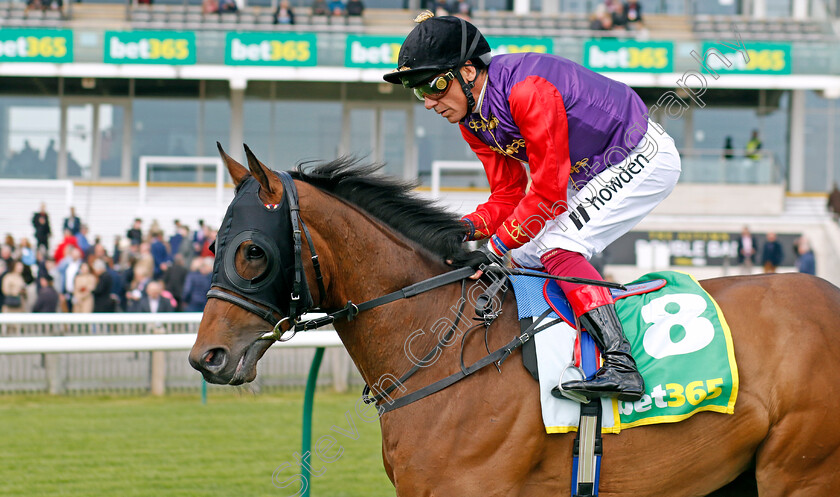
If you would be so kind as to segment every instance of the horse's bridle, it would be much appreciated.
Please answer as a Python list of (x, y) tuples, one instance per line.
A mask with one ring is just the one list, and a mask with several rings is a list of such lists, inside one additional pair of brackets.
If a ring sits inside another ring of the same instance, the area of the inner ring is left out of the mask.
[[(255, 208), (254, 198), (260, 204), (258, 193), (260, 187), (254, 178), (248, 178), (237, 187), (236, 197), (229, 208), (216, 242), (217, 253), (212, 288), (207, 294), (207, 298), (216, 298), (238, 306), (258, 316), (272, 325), (272, 331), (266, 333), (260, 338), (282, 341), (290, 340), (300, 328), (299, 316), (319, 306), (326, 294), (317, 254), (309, 231), (299, 214), (298, 192), (291, 176), (287, 171), (276, 173), (284, 188), (283, 198), (280, 204), (262, 205), (264, 211), (261, 215), (249, 216), (248, 222), (263, 224), (257, 229), (245, 229), (233, 234), (232, 240), (228, 242), (231, 233), (240, 222), (237, 208)], [(252, 279), (246, 279), (236, 273), (235, 256), (238, 244), (247, 240), (251, 241), (265, 251), (268, 266), (265, 272)], [(309, 246), (319, 294), (319, 302), (315, 304), (307, 283), (302, 260), (302, 232)], [(291, 230), (293, 268), (282, 267), (283, 235), (287, 236)], [(276, 304), (277, 295), (286, 292), (280, 285), (285, 285), (288, 276), (291, 280), (292, 291), (288, 298), (288, 310), (284, 313)], [(292, 334), (285, 336), (290, 329)]]
[[(325, 326), (340, 318), (354, 319), (360, 312), (466, 279), (475, 272), (472, 268), (466, 267), (436, 276), (374, 299), (358, 304), (348, 301), (345, 307), (321, 317), (300, 321), (301, 315), (320, 307), (326, 293), (317, 254), (309, 231), (300, 215), (298, 193), (294, 182), (288, 171), (275, 172), (281, 181), (284, 189), (283, 202), (261, 216), (248, 216), (248, 223), (263, 223), (263, 229), (243, 229), (233, 235), (232, 242), (227, 242), (232, 230), (242, 227), (232, 226), (239, 223), (237, 216), (238, 202), (243, 202), (248, 209), (255, 209), (254, 197), (259, 201), (257, 181), (252, 178), (246, 179), (237, 189), (236, 196), (226, 214), (222, 229), (217, 238), (217, 252), (212, 285), (207, 297), (223, 300), (253, 313), (272, 325), (272, 331), (265, 333), (260, 339), (286, 341), (292, 338), (297, 331), (310, 330)], [(251, 240), (274, 258), (280, 259), (283, 248), (282, 234), (270, 232), (271, 225), (279, 225), (278, 231), (284, 231), (286, 218), (290, 223), (292, 242), (293, 271), (290, 267), (292, 286), (288, 311), (284, 313), (272, 300), (286, 291), (279, 287), (284, 284), (284, 268), (275, 266), (281, 261), (269, 261), (268, 274), (249, 280), (237, 275), (235, 268), (236, 243)], [(315, 304), (308, 287), (302, 261), (302, 242), (305, 237), (309, 247), (319, 293), (319, 303)], [(268, 222), (263, 221), (265, 216), (283, 216), (282, 223), (276, 218)], [(288, 219), (283, 215), (288, 211)]]

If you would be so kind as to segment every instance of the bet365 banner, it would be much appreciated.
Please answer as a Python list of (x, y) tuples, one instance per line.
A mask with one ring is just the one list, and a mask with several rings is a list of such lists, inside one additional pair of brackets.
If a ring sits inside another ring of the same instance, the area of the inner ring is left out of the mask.
[(591, 39), (584, 43), (583, 65), (590, 69), (601, 72), (673, 72), (674, 46), (673, 42), (663, 41), (640, 42), (632, 40)]
[[(347, 38), (345, 54), (345, 67), (394, 69), (397, 65), (397, 60), (400, 48), (405, 38), (397, 36), (379, 36), (349, 35)], [(488, 42), (494, 55), (525, 52), (552, 53), (553, 49), (553, 40), (549, 38), (505, 37), (488, 37)]]
[[(750, 41), (746, 45), (747, 58), (742, 52), (735, 49), (730, 49), (720, 44), (707, 42), (702, 45), (703, 54), (709, 68), (719, 73), (746, 74), (791, 74), (791, 45), (787, 43), (767, 43)], [(724, 57), (718, 56), (717, 51)]]
[(0, 29), (0, 62), (45, 62), (64, 63), (73, 62), (73, 32), (69, 30), (21, 29), (5, 29)]
[(733, 413), (738, 389), (738, 375), (730, 331), (717, 305), (692, 277), (684, 273), (666, 271), (645, 275), (636, 282), (664, 279), (668, 282), (662, 289), (649, 293), (616, 300), (616, 308), (639, 369), (645, 378), (645, 395), (636, 402), (617, 401), (622, 428), (658, 423), (679, 421), (701, 411), (711, 411), (729, 414)]
[(311, 33), (306, 34), (262, 33), (239, 33), (229, 32), (226, 37), (225, 65), (289, 66), (315, 66), (317, 62), (317, 50), (316, 35)]
[(105, 31), (104, 62), (115, 64), (155, 64), (178, 65), (191, 65), (196, 63), (196, 41), (195, 32), (155, 31), (122, 32), (118, 31)]

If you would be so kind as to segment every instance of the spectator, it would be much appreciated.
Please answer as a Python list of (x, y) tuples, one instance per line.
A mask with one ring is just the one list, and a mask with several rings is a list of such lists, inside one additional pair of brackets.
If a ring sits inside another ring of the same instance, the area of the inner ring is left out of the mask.
[(83, 262), (81, 250), (76, 247), (68, 247), (66, 253), (69, 255), (62, 259), (58, 266), (58, 270), (61, 277), (60, 283), (61, 293), (68, 312), (72, 312), (73, 308), (73, 296), (75, 285), (75, 279)]
[(733, 144), (733, 140), (732, 136), (726, 136), (724, 145), (723, 150), (723, 155), (724, 159), (730, 160), (734, 158), (734, 154), (735, 152)]
[(39, 285), (37, 297), (33, 306), (32, 311), (34, 313), (54, 313), (58, 311), (59, 296), (53, 285), (53, 278), (47, 273), (39, 276)]
[[(277, 8), (274, 13), (273, 19), (273, 23), (276, 24), (290, 25), (295, 24), (294, 13), (288, 0), (281, 0)], [(177, 252), (177, 248), (173, 247), (172, 248), (173, 253)]]
[(348, 17), (349, 16), (362, 16), (364, 9), (364, 3), (360, 0), (349, 0), (346, 7)]
[(618, 0), (605, 0), (606, 13), (609, 15), (612, 21), (612, 29), (625, 29), (627, 22), (627, 18), (624, 11), (624, 5)]
[(112, 252), (112, 259), (116, 264), (120, 263), (123, 250), (124, 246), (123, 241), (119, 235), (116, 235), (114, 239), (114, 244)]
[(762, 262), (765, 273), (775, 273), (777, 268), (782, 262), (784, 258), (783, 248), (777, 240), (776, 234), (770, 231), (767, 235), (767, 239), (763, 247), (762, 254)]
[(235, 0), (219, 0), (218, 9), (218, 13), (234, 13), (238, 11), (238, 7)]
[(153, 278), (155, 266), (149, 243), (145, 242), (139, 246), (139, 253), (133, 268), (132, 289), (142, 289), (148, 280)]
[[(326, 0), (314, 0), (312, 7), (312, 14), (316, 16), (324, 16), (329, 14), (328, 6), (327, 5)], [(199, 222), (200, 227), (202, 226), (202, 222), (200, 219)]]
[(201, 252), (203, 247), (204, 241), (208, 228), (204, 224), (203, 220), (199, 219), (198, 222), (199, 227), (194, 231), (192, 240), (193, 244), (194, 255), (199, 255)]
[(641, 29), (643, 25), (642, 10), (642, 6), (638, 0), (629, 0), (623, 4), (623, 11), (626, 21), (627, 28), (631, 30), (637, 30)]
[(184, 257), (180, 254), (175, 254), (171, 263), (168, 263), (163, 275), (162, 279), (165, 289), (171, 293), (177, 303), (176, 308), (181, 310), (183, 302), (183, 291), (188, 271), (184, 263)]
[(345, 13), (345, 3), (341, 0), (331, 0), (328, 5), (328, 9), (331, 16), (343, 16)]
[(18, 249), (19, 253), (19, 257), (26, 267), (30, 267), (36, 265), (36, 254), (31, 245), (28, 238), (22, 238)]
[(44, 6), (41, 1), (42, 0), (27, 0), (26, 5), (25, 11), (23, 12), (27, 13), (31, 10), (44, 10)]
[(182, 243), (185, 239), (183, 232), (183, 226), (177, 221), (175, 229), (175, 233), (168, 239), (169, 245), (169, 251), (172, 256), (179, 252)]
[(82, 250), (83, 254), (88, 255), (90, 254), (92, 247), (91, 243), (88, 239), (88, 226), (85, 224), (83, 224), (80, 229), (78, 233), (74, 234), (77, 242), (77, 246)]
[(125, 281), (122, 274), (114, 268), (112, 261), (106, 259), (106, 271), (112, 281), (110, 292), (112, 301), (115, 303), (115, 310), (126, 310)]
[(741, 266), (742, 270), (742, 274), (751, 274), (753, 265), (754, 265), (758, 246), (756, 239), (751, 233), (748, 227), (745, 226), (742, 231), (741, 236), (738, 241), (738, 262)]
[(606, 8), (602, 3), (590, 17), (590, 29), (597, 31), (611, 30), (613, 27), (613, 23), (612, 16), (607, 12)]
[(210, 290), (213, 264), (213, 259), (207, 258), (196, 258), (191, 265), (191, 271), (186, 278), (183, 292), (183, 298), (187, 312), (203, 312), (207, 299), (206, 294)]
[(56, 262), (60, 262), (65, 256), (69, 254), (67, 250), (68, 247), (77, 248), (78, 250), (79, 246), (75, 237), (69, 230), (65, 229), (64, 232), (64, 237), (62, 241), (56, 249), (53, 257)]
[(1, 277), (0, 286), (4, 295), (2, 309), (2, 313), (20, 313), (25, 311), (26, 297), (26, 285), (23, 276), (23, 263), (19, 261), (15, 261), (8, 267), (12, 268)]
[(208, 227), (204, 227), (207, 233), (204, 237), (203, 245), (201, 251), (199, 255), (206, 258), (213, 258), (214, 254), (210, 251), (210, 247), (215, 241), (217, 231), (213, 230)]
[(757, 160), (761, 159), (761, 154), (762, 142), (759, 137), (759, 131), (756, 129), (752, 131), (751, 138), (746, 145), (745, 156), (752, 160)]
[(217, 0), (203, 0), (202, 5), (202, 14), (212, 14), (218, 12), (219, 4)]
[[(177, 253), (181, 254), (183, 258), (185, 267), (188, 267), (196, 254), (192, 246), (190, 233), (188, 227), (182, 225), (179, 229), (184, 241), (180, 245)], [(173, 257), (175, 252), (173, 248)]]
[(111, 276), (107, 269), (106, 263), (101, 259), (97, 259), (92, 263), (93, 272), (97, 279), (96, 284), (92, 291), (93, 299), (93, 305), (92, 312), (96, 313), (111, 312), (115, 312), (115, 302), (112, 296), (112, 291), (113, 281)]
[(139, 299), (136, 303), (133, 312), (151, 313), (166, 312), (172, 312), (175, 310), (170, 300), (162, 295), (163, 288), (161, 283), (157, 281), (151, 281), (146, 286), (146, 294)]
[(464, 0), (456, 2), (455, 12), (453, 16), (461, 18), (467, 21), (471, 21), (471, 8), (470, 3)]
[(828, 197), (828, 202), (827, 206), (829, 210), (834, 214), (835, 220), (839, 214), (840, 216), (840, 191), (836, 182), (835, 182), (831, 191)]
[(46, 207), (44, 203), (42, 203), (39, 211), (33, 214), (32, 223), (35, 233), (35, 237), (38, 247), (42, 246), (49, 250), (49, 239), (52, 233), (50, 225), (49, 216), (46, 211)]
[(138, 218), (134, 219), (132, 227), (127, 231), (127, 237), (131, 242), (132, 245), (139, 245), (143, 242), (142, 229), (142, 220)]
[(63, 226), (63, 230), (68, 230), (75, 236), (80, 232), (81, 228), (81, 223), (80, 219), (75, 212), (75, 208), (71, 206), (70, 209), (70, 215), (64, 219)]
[(150, 252), (153, 258), (154, 265), (152, 277), (157, 280), (161, 277), (165, 269), (164, 265), (172, 260), (168, 249), (166, 245), (162, 240), (163, 236), (161, 231), (156, 231), (151, 233), (152, 239), (150, 246)]
[(13, 250), (11, 246), (5, 244), (0, 247), (0, 257), (3, 261), (7, 270), (11, 270), (13, 266), (14, 261), (13, 254)]
[(72, 313), (89, 313), (93, 312), (94, 302), (93, 291), (96, 286), (97, 282), (96, 278), (87, 262), (82, 262), (76, 275), (74, 280)]
[(795, 264), (797, 270), (801, 273), (816, 275), (816, 265), (815, 256), (806, 237), (801, 235), (794, 243), (794, 249), (797, 257)]
[(452, 14), (452, 12), (446, 0), (436, 0), (435, 3), (433, 12), (434, 12), (436, 16), (448, 16)]

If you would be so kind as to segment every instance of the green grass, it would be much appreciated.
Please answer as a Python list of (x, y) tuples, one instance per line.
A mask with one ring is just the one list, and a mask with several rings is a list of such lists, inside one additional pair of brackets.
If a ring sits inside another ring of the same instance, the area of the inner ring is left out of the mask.
[[(295, 457), (300, 451), (303, 393), (263, 394), (211, 392), (207, 405), (201, 405), (198, 395), (172, 395), (161, 398), (143, 397), (55, 397), (43, 395), (0, 396), (0, 495), (7, 496), (292, 496), (299, 490), (295, 483), (282, 488), (274, 485), (272, 475), (283, 463), (288, 466), (278, 473), (276, 482), (295, 481), (300, 466)], [(323, 459), (338, 459), (328, 464), (313, 456), (314, 471), (323, 474), (310, 480), (312, 497), (394, 496), (394, 490), (382, 467), (379, 422), (365, 422), (354, 410), (358, 394), (316, 393), (312, 443), (329, 434), (337, 444), (327, 449), (328, 439), (322, 439)], [(354, 435), (345, 414), (352, 420), (359, 433)], [(333, 425), (346, 434), (330, 430)]]

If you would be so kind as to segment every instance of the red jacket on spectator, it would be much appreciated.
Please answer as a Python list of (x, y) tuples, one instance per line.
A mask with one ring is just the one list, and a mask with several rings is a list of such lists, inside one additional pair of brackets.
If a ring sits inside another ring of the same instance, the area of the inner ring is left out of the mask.
[(62, 260), (64, 257), (65, 250), (67, 246), (72, 246), (79, 249), (79, 246), (75, 236), (70, 235), (65, 237), (61, 243), (59, 244), (54, 253), (54, 260), (56, 263)]

